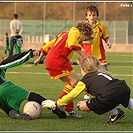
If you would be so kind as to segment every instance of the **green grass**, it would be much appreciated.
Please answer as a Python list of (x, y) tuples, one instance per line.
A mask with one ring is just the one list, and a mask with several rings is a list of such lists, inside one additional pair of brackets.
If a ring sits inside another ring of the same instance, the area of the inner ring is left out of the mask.
[[(74, 101), (75, 101), (75, 109), (78, 113), (82, 115), (82, 118), (72, 118), (60, 119), (55, 115), (51, 113), (48, 109), (43, 109), (41, 117), (38, 119), (29, 121), (17, 120), (12, 119), (5, 114), (1, 109), (0, 112), (0, 131), (83, 131), (133, 131), (133, 111), (131, 111), (127, 109), (120, 105), (118, 106), (123, 109), (125, 113), (125, 117), (121, 120), (115, 124), (107, 124), (106, 121), (108, 117), (107, 113), (102, 115), (98, 115), (93, 113), (90, 113), (82, 112), (76, 109), (76, 103), (81, 100), (83, 100), (83, 94), (79, 95)], [(6, 74), (6, 78), (11, 81), (20, 86), (30, 91), (35, 91), (35, 92), (40, 94), (47, 98), (54, 100), (56, 100), (63, 88), (63, 85), (60, 80), (55, 81), (50, 79), (48, 73), (45, 69), (43, 64), (39, 64), (37, 67), (32, 64), (33, 62), (36, 58), (31, 58), (27, 63), (17, 67), (8, 70)], [(107, 53), (107, 59), (109, 63), (109, 71), (111, 71), (116, 78), (124, 79), (127, 83), (131, 89), (131, 97), (133, 97), (133, 78), (132, 80), (133, 74), (133, 54), (131, 53)], [(76, 66), (73, 66), (75, 70), (79, 75), (81, 77), (80, 73), (80, 69), (78, 65), (74, 65)], [(71, 61), (76, 61), (77, 57), (76, 53)], [(20, 112), (22, 109), (26, 101), (25, 101), (21, 104), (20, 108)], [(20, 73), (15, 73), (15, 72), (19, 72)]]

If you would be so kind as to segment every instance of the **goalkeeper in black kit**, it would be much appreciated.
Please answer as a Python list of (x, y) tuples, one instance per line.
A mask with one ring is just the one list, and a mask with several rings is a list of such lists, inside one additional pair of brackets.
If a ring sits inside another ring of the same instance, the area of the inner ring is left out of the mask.
[(88, 112), (92, 112), (92, 111), (99, 115), (108, 112), (109, 114), (109, 119), (107, 122), (113, 124), (125, 116), (124, 112), (121, 108), (115, 108), (120, 104), (124, 107), (130, 109), (128, 110), (133, 110), (133, 98), (130, 97), (130, 89), (124, 80), (120, 80), (112, 77), (110, 72), (109, 72), (105, 69), (100, 67), (100, 63), (98, 59), (96, 57), (92, 56), (87, 56), (89, 57), (84, 58), (80, 65), (81, 67), (81, 73), (83, 76), (83, 77), (77, 84), (73, 90), (68, 94), (59, 99), (55, 102), (54, 102), (51, 100), (46, 100), (42, 103), (43, 107), (49, 108), (60, 107), (66, 105), (73, 100), (82, 92), (86, 89), (89, 94), (93, 96), (91, 99), (78, 102), (77, 106), (79, 110), (85, 111)]
[[(34, 56), (38, 56), (39, 53), (36, 51), (31, 49), (25, 52), (21, 52), (23, 53), (13, 55), (7, 58), (0, 63), (0, 108), (8, 115), (13, 118), (18, 119), (26, 120), (30, 120), (31, 118), (28, 114), (20, 113), (19, 108), (21, 104), (24, 100), (33, 101), (34, 101), (40, 104), (41, 105), (43, 100), (44, 101), (47, 99), (42, 96), (41, 95), (34, 92), (29, 92), (29, 91), (22, 88), (9, 81), (5, 79), (5, 74), (7, 70), (8, 69), (13, 67), (18, 66), (24, 63)], [(64, 118), (66, 117), (66, 113), (58, 108), (53, 108), (55, 109), (50, 110), (60, 118)]]

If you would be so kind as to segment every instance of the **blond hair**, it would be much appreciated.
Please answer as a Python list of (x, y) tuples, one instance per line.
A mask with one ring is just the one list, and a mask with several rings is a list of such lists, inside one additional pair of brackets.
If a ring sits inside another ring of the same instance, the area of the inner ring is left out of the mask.
[(84, 72), (88, 73), (92, 72), (103, 73), (107, 75), (111, 76), (111, 73), (104, 68), (102, 66), (101, 68), (100, 61), (94, 56), (91, 55), (83, 59), (83, 61), (81, 63), (81, 67)]

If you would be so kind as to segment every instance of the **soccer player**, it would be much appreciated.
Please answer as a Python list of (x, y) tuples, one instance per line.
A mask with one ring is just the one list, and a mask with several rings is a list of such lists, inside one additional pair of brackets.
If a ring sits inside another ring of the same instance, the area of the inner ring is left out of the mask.
[(4, 40), (5, 46), (4, 45), (5, 49), (4, 54), (6, 55), (8, 51), (9, 53), (9, 37), (7, 32), (4, 34), (5, 38), (5, 42)]
[[(7, 58), (0, 63), (0, 108), (8, 115), (13, 118), (18, 119), (26, 120), (30, 120), (31, 118), (29, 115), (25, 114), (19, 112), (19, 108), (21, 104), (24, 100), (32, 101), (36, 101), (37, 102), (41, 105), (42, 101), (46, 100), (47, 99), (43, 97), (39, 94), (32, 92), (30, 92), (20, 87), (5, 79), (5, 74), (7, 70), (8, 69), (22, 64), (27, 61), (34, 56), (38, 56), (39, 53), (38, 52), (31, 49), (29, 51), (14, 55), (11, 56)], [(65, 112), (60, 110), (57, 108), (53, 109), (52, 112), (56, 114), (59, 118), (64, 118), (66, 117), (66, 113)]]
[(84, 54), (85, 58), (86, 57), (90, 55), (94, 55), (96, 57), (100, 60), (102, 66), (106, 68), (108, 71), (108, 64), (106, 58), (105, 51), (103, 43), (103, 39), (106, 43), (108, 48), (110, 49), (112, 46), (112, 45), (109, 38), (108, 30), (105, 25), (101, 22), (97, 21), (98, 15), (99, 17), (99, 12), (96, 6), (92, 5), (88, 6), (85, 10), (85, 16), (89, 24), (92, 25), (94, 33), (94, 37), (91, 42), (87, 43), (86, 41), (84, 45), (83, 44), (84, 51), (85, 49)]
[[(47, 43), (40, 49), (41, 53), (38, 59), (34, 61), (35, 66), (36, 65), (41, 61), (43, 56), (46, 55), (45, 64), (46, 68), (48, 71), (50, 75), (51, 79), (59, 79), (63, 82), (64, 86), (64, 88), (61, 94), (58, 98), (59, 99), (70, 92), (80, 79), (76, 73), (75, 73), (73, 68), (70, 62), (70, 58), (71, 59), (74, 52), (74, 51), (78, 53), (78, 55), (79, 55), (81, 62), (83, 58), (83, 54), (81, 51), (81, 43), (85, 40), (91, 40), (92, 38), (93, 33), (92, 28), (88, 23), (84, 22), (80, 22), (75, 26), (74, 26), (67, 31), (64, 31), (60, 33), (51, 41)], [(82, 116), (78, 114), (77, 113), (74, 109), (74, 105), (73, 100), (72, 102), (65, 106), (65, 110), (69, 116), (80, 117)]]
[(23, 43), (23, 39), (21, 35), (19, 35), (19, 31), (20, 32), (17, 28), (15, 31), (16, 36), (15, 34), (14, 39), (14, 54), (18, 54), (21, 53), (21, 48)]
[[(96, 6), (92, 5), (88, 6), (87, 7), (85, 10), (85, 16), (87, 20), (87, 21), (93, 28), (94, 33), (94, 37), (91, 42), (89, 41), (88, 43), (86, 40), (82, 46), (84, 50), (84, 57), (86, 57), (90, 55), (93, 55), (99, 59), (101, 63), (101, 66), (105, 67), (108, 71), (108, 64), (106, 59), (105, 48), (104, 50), (103, 40), (105, 41), (108, 48), (110, 49), (112, 46), (112, 45), (109, 38), (108, 30), (104, 24), (98, 21), (97, 21), (99, 14), (99, 12)], [(84, 99), (89, 99), (89, 94), (86, 93), (86, 91), (84, 91)]]
[(108, 71), (100, 66), (100, 61), (95, 57), (91, 55), (91, 56), (86, 57), (81, 63), (81, 72), (83, 76), (83, 78), (82, 78), (71, 92), (55, 102), (54, 102), (50, 100), (45, 100), (47, 101), (42, 102), (43, 107), (58, 107), (63, 106), (69, 103), (74, 99), (83, 91), (87, 88), (87, 92), (93, 96), (93, 98), (89, 100), (86, 100), (78, 102), (77, 106), (79, 109), (80, 110), (88, 112), (92, 112), (92, 111), (99, 115), (104, 113), (109, 112), (109, 120), (106, 122), (114, 123), (123, 117), (124, 117), (124, 112), (119, 108), (115, 108), (120, 104), (126, 108), (133, 110), (133, 99), (131, 98), (130, 97), (130, 89), (124, 80), (120, 80), (112, 77), (109, 71)]

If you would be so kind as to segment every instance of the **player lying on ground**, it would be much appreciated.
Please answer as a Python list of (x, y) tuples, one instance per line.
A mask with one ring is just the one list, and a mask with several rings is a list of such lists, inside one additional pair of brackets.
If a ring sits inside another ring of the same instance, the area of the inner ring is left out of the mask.
[[(31, 119), (29, 115), (25, 114), (21, 114), (19, 111), (19, 108), (21, 104), (25, 99), (29, 101), (35, 101), (41, 105), (42, 101), (46, 100), (47, 99), (38, 94), (33, 92), (30, 92), (20, 87), (5, 79), (5, 74), (7, 69), (20, 65), (24, 63), (34, 56), (38, 56), (38, 52), (31, 49), (30, 50), (19, 54), (13, 55), (7, 58), (3, 61), (0, 64), (0, 107), (5, 113), (13, 118), (20, 119), (28, 120)], [(57, 108), (50, 110), (60, 118), (65, 118), (66, 116), (65, 112), (62, 111)]]
[(85, 58), (84, 58), (82, 62), (81, 63), (81, 72), (83, 76), (83, 77), (78, 83), (72, 91), (68, 94), (59, 99), (55, 102), (51, 101), (52, 100), (47, 100), (42, 103), (43, 105), (43, 107), (59, 107), (63, 106), (67, 104), (73, 100), (86, 88), (87, 88), (87, 92), (93, 96), (93, 98), (89, 100), (80, 101), (77, 105), (79, 109), (80, 110), (88, 112), (92, 112), (92, 111), (100, 115), (101, 114), (108, 112), (109, 112), (110, 116), (109, 117), (109, 121), (107, 122), (114, 123), (120, 119), (124, 116), (124, 112), (119, 108), (115, 108), (120, 104), (126, 108), (133, 110), (133, 99), (131, 98), (130, 97), (130, 88), (129, 88), (124, 80), (120, 80), (112, 77), (110, 73), (103, 68), (101, 68), (99, 60), (95, 57), (93, 56), (89, 56)]

